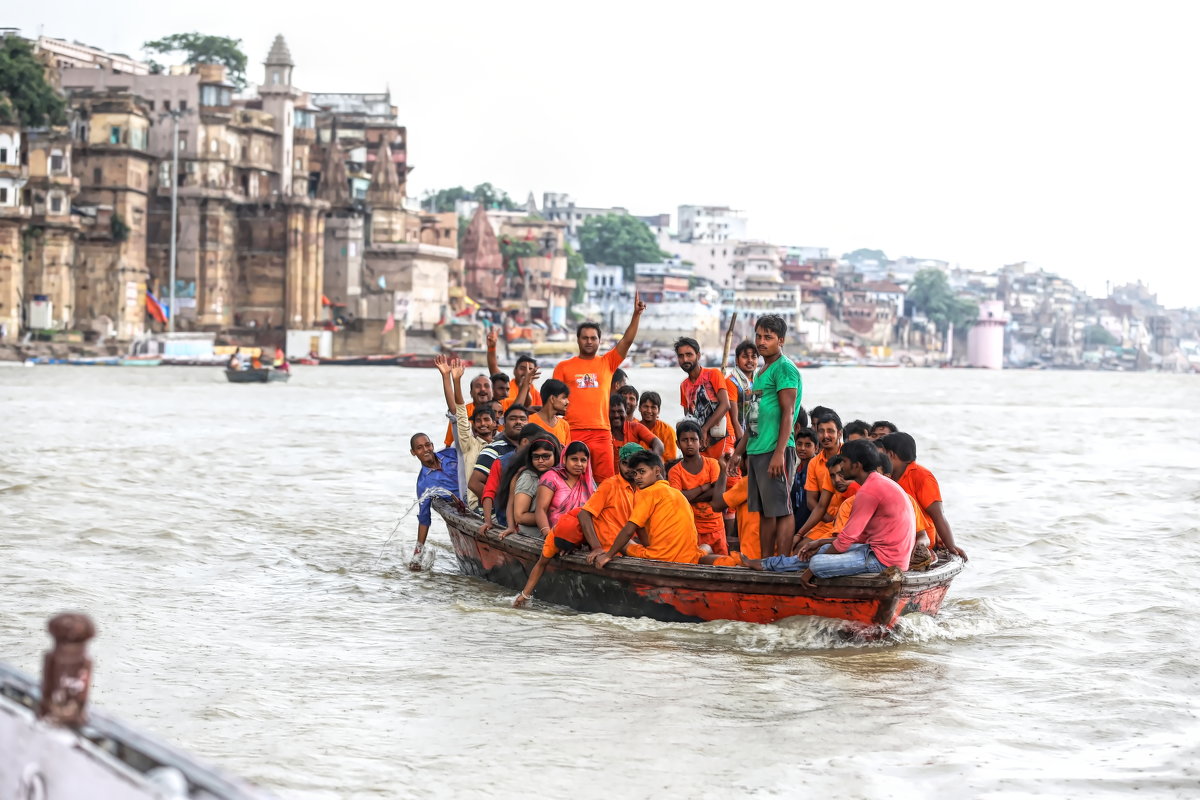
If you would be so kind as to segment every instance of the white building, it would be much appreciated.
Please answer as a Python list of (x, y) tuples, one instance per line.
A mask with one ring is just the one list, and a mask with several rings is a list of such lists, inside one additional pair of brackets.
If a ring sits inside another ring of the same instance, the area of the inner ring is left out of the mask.
[(17, 209), (20, 205), (20, 194), (28, 178), (28, 168), (21, 165), (21, 131), (15, 124), (0, 129), (0, 208)]
[(567, 193), (545, 192), (543, 196), (543, 206), (540, 212), (545, 220), (567, 223), (566, 233), (573, 246), (578, 247), (578, 230), (590, 218), (613, 214), (620, 215), (628, 215), (628, 211), (621, 207), (580, 207)]
[(664, 242), (660, 241), (660, 247), (679, 261), (692, 265), (695, 276), (709, 282), (719, 288), (731, 288), (733, 284), (733, 261), (736, 242), (686, 242), (675, 240)]
[(34, 52), (47, 55), (53, 66), (61, 70), (65, 68), (102, 69), (115, 73), (144, 76), (150, 74), (149, 64), (131, 58), (123, 54), (115, 54), (84, 44), (40, 35), (35, 43)]
[(587, 288), (587, 293), (619, 293), (624, 291), (624, 268), (619, 265), (612, 266), (587, 264), (585, 267), (588, 273)]
[(741, 212), (722, 206), (707, 206), (683, 205), (678, 207), (678, 234), (680, 242), (696, 242), (719, 243), (747, 238), (747, 221)]
[(781, 269), (782, 261), (778, 247), (764, 242), (743, 241), (737, 243), (733, 250), (732, 269), (733, 289), (740, 289), (752, 281), (761, 281), (776, 283), (781, 281)]

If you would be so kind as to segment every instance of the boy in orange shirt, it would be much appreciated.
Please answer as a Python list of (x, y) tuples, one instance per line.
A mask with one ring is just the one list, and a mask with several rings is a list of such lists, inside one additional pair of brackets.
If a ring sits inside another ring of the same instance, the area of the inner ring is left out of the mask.
[(711, 504), (714, 497), (725, 489), (726, 483), (721, 474), (721, 466), (716, 460), (701, 454), (701, 429), (699, 424), (686, 419), (677, 425), (677, 440), (682, 457), (681, 461), (669, 470), (668, 479), (670, 485), (681, 492), (691, 505), (698, 544), (709, 546), (715, 555), (729, 555), (723, 517)]
[[(629, 556), (671, 562), (697, 564), (703, 554), (696, 543), (696, 534), (690, 505), (682, 493), (670, 486), (664, 478), (664, 466), (660, 456), (647, 450), (632, 454), (627, 463), (634, 473), (634, 481), (638, 488), (629, 519), (608, 550), (590, 553), (587, 560), (600, 569), (622, 552)], [(644, 529), (645, 545), (636, 544), (630, 540), (639, 528)]]
[(663, 451), (662, 456), (665, 463), (669, 464), (677, 459), (676, 433), (674, 429), (659, 418), (662, 403), (661, 396), (656, 392), (649, 391), (641, 393), (639, 408), (641, 415), (641, 421), (663, 444)]
[[(732, 487), (720, 494), (714, 493), (712, 507), (715, 512), (730, 509), (735, 511), (739, 551), (748, 558), (761, 558), (762, 549), (760, 523), (760, 513), (748, 510), (748, 480), (743, 463), (742, 476), (736, 479)], [(730, 471), (730, 464), (733, 457), (732, 453), (725, 453), (720, 460), (720, 471), (717, 486), (724, 486)]]

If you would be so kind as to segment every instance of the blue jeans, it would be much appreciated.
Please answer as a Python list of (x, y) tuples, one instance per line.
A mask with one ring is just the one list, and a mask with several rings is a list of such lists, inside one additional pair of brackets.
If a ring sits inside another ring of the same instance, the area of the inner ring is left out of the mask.
[(761, 563), (764, 570), (780, 572), (800, 572), (810, 568), (815, 576), (823, 578), (845, 576), (867, 573), (883, 572), (886, 568), (880, 563), (866, 543), (852, 544), (844, 553), (830, 552), (832, 545), (828, 544), (820, 548), (810, 561), (801, 561), (797, 556), (776, 556), (763, 559)]

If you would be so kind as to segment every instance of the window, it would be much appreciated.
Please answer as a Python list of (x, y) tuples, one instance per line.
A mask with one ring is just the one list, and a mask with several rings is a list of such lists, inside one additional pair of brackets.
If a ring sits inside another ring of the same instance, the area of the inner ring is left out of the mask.
[(8, 187), (0, 187), (0, 204), (6, 205), (8, 202)]
[(187, 102), (185, 99), (181, 99), (178, 104), (179, 111), (187, 111)]
[(168, 99), (163, 101), (163, 107), (165, 111), (171, 111), (171, 101)]
[(0, 163), (8, 164), (8, 152), (7, 148), (0, 148)]
[(60, 152), (52, 152), (50, 166), (52, 172), (60, 172), (64, 171), (65, 162), (63, 156)]
[(149, 100), (148, 103), (148, 108), (152, 113), (155, 109), (155, 101), (153, 100)]
[(103, 180), (103, 175), (102, 168), (96, 166), (93, 170), (93, 184), (98, 185), (102, 184)]
[(121, 144), (121, 128), (117, 126), (110, 127), (109, 144)]
[(62, 196), (57, 194), (50, 197), (50, 209), (52, 213), (60, 213), (62, 209)]

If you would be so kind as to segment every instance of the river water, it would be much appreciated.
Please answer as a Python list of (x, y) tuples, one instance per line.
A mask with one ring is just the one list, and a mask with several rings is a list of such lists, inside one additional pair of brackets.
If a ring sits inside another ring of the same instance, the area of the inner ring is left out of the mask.
[[(956, 537), (972, 558), (937, 618), (905, 618), (891, 642), (848, 643), (824, 620), (796, 619), (769, 626), (727, 622), (691, 625), (575, 614), (537, 601), (522, 611), (509, 608), (512, 592), (458, 574), (443, 525), (434, 523), (432, 571), (413, 574), (404, 567), (415, 536), (415, 513), (384, 543), (413, 500), (417, 464), (407, 450), (411, 432), (444, 430), (437, 373), (396, 368), (297, 368), (289, 385), (229, 385), (215, 368), (0, 368), (0, 659), (36, 673), (49, 615), (83, 609), (96, 619), (94, 704), (287, 797), (679, 797), (790, 796), (887, 797), (1200, 796), (1200, 675), (1194, 607), (1200, 551), (1200, 379), (1152, 374), (826, 369), (804, 372), (804, 404), (833, 406), (847, 420), (888, 418), (916, 436), (920, 459), (938, 475)], [(664, 394), (664, 418), (677, 418), (677, 370), (635, 369), (632, 383)]]

